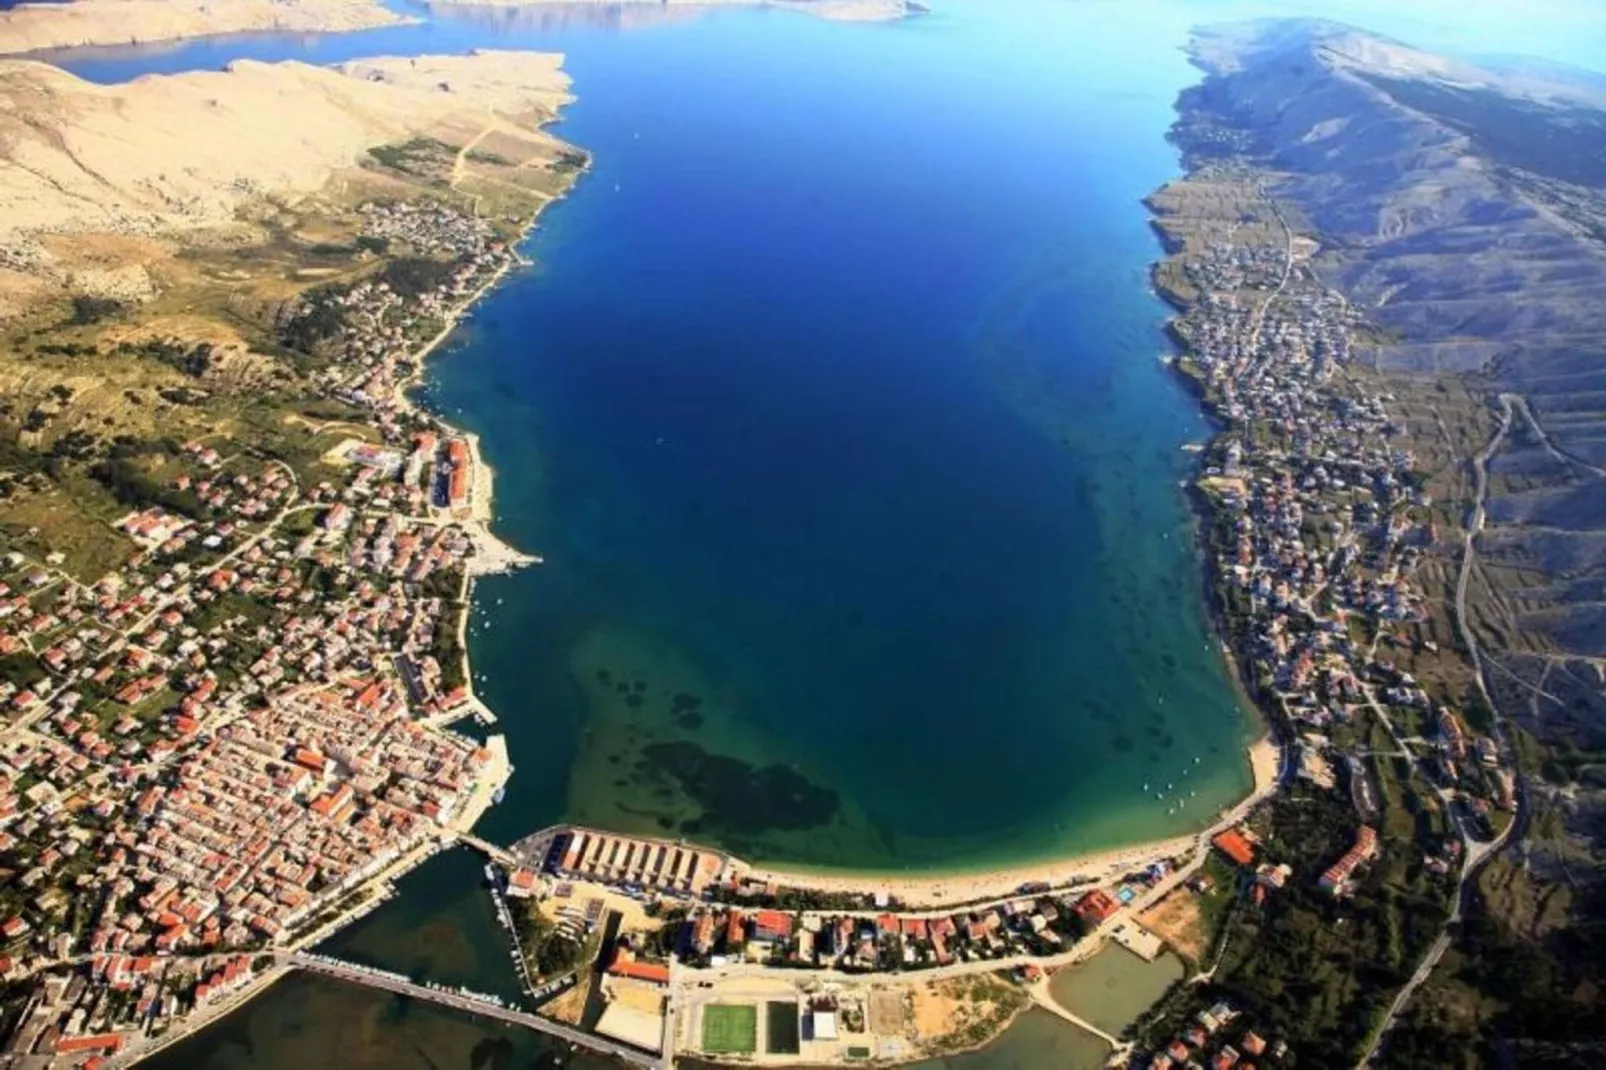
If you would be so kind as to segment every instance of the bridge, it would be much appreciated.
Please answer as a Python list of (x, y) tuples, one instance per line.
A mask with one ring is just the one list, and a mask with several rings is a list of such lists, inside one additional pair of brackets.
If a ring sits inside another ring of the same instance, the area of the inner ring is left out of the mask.
[(471, 1013), (531, 1029), (578, 1047), (583, 1047), (631, 1065), (652, 1070), (667, 1069), (671, 1064), (670, 1059), (601, 1037), (528, 1012), (500, 1005), (488, 999), (441, 988), (420, 985), (389, 972), (368, 968), (326, 957), (296, 953), (284, 956), (280, 960), (284, 965)]
[(517, 868), (520, 864), (519, 860), (513, 853), (502, 847), (468, 832), (462, 832), (457, 834), (456, 838), (459, 842), (480, 852), (492, 860), (509, 868)]

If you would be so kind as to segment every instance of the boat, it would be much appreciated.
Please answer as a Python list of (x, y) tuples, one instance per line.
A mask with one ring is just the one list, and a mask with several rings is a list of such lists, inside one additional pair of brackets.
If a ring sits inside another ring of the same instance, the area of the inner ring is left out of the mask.
[(498, 788), (493, 794), (492, 800), (494, 804), (499, 804), (505, 799), (505, 788)]

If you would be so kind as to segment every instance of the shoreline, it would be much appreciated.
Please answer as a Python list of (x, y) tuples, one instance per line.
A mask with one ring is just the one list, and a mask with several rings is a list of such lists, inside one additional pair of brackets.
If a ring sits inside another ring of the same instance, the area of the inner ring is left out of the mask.
[[(999, 865), (980, 863), (910, 871), (817, 868), (778, 861), (744, 864), (746, 879), (813, 891), (888, 895), (901, 901), (907, 909), (939, 909), (952, 904), (1009, 897), (1025, 885), (1085, 885), (1107, 882), (1158, 861), (1182, 856), (1197, 846), (1201, 836), (1232, 815), (1241, 816), (1275, 791), (1283, 757), (1270, 714), (1254, 699), (1243, 673), (1212, 586), (1213, 566), (1206, 542), (1208, 513), (1197, 497), (1196, 475), (1187, 481), (1188, 508), (1199, 565), (1200, 595), (1232, 689), (1245, 711), (1248, 731), (1243, 753), (1251, 774), (1248, 793), (1223, 805), (1196, 829), (1171, 836)], [(491, 532), (494, 472), (484, 459), (480, 435), (460, 428), (409, 395), (422, 382), (426, 358), (448, 340), (471, 310), (514, 268), (528, 263), (521, 257), (500, 269), (451, 313), (441, 331), (414, 354), (414, 371), (398, 396), (409, 409), (423, 412), (467, 441), (476, 467), (471, 519), (459, 522), (475, 540), (476, 550), (468, 562), (459, 624), (468, 701), (457, 708), (455, 719), (478, 710), (494, 722), (495, 715), (476, 693), (467, 630), (476, 578), (538, 563), (543, 559), (520, 552)], [(533, 213), (518, 241), (528, 240), (549, 204), (567, 196), (573, 184)], [(1184, 342), (1172, 333), (1174, 317), (1167, 317), (1165, 328), (1180, 357), (1187, 351)], [(1212, 425), (1211, 444), (1221, 432), (1201, 397), (1194, 395)], [(1182, 310), (1172, 295), (1156, 287), (1156, 293), (1172, 310)], [(1191, 381), (1172, 361), (1169, 366), (1181, 376), (1185, 388)], [(574, 181), (591, 169), (589, 157)], [(598, 830), (623, 835), (631, 834), (598, 826)]]
[[(445, 714), (419, 720), (433, 731), (449, 730), (449, 724), (477, 713), (488, 723), (496, 723), (496, 715), (474, 690), (472, 662), (467, 640), (475, 578), (540, 563), (541, 557), (522, 553), (491, 532), (494, 473), (482, 456), (479, 434), (463, 430), (409, 395), (421, 382), (425, 361), (454, 334), (468, 313), (506, 277), (513, 267), (528, 264), (521, 256), (498, 268), (486, 281), (447, 314), (441, 330), (410, 355), (414, 371), (395, 391), (394, 404), (397, 411), (427, 415), (445, 430), (465, 438), (475, 467), (469, 519), (454, 521), (468, 532), (475, 549), (465, 562), (460, 608), (455, 625), (463, 653), (465, 700)], [(494, 760), (460, 811), (443, 826), (362, 883), (369, 894), (316, 929), (270, 951), (276, 956), (313, 946), (354, 925), (394, 896), (397, 882), (461, 841), (496, 803), (495, 796), (506, 788), (514, 773), (504, 734), (496, 733), (486, 740)], [(110, 1066), (134, 1066), (173, 1046), (196, 1037), (223, 1018), (244, 1008), (296, 967), (277, 961), (224, 1001), (186, 1017), (146, 1046), (132, 1046), (109, 1062)], [(538, 208), (524, 225), (516, 241), (528, 240), (546, 207), (568, 193), (567, 189)], [(575, 182), (589, 170), (589, 162), (575, 174)]]
[(1104, 883), (1155, 862), (1185, 854), (1197, 845), (1199, 837), (1228, 817), (1253, 808), (1276, 788), (1281, 760), (1280, 747), (1263, 731), (1245, 750), (1253, 781), (1249, 794), (1219, 810), (1202, 829), (1162, 839), (1075, 853), (1037, 861), (989, 868), (934, 870), (922, 873), (894, 873), (862, 870), (820, 871), (780, 864), (750, 865), (743, 876), (748, 880), (825, 892), (886, 894), (912, 909), (936, 909), (980, 900), (1008, 898), (1026, 884), (1062, 885)]

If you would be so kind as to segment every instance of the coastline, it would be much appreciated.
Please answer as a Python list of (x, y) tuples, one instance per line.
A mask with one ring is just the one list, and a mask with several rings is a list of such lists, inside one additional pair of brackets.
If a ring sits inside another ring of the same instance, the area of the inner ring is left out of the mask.
[[(361, 898), (316, 929), (270, 951), (277, 961), (224, 1000), (177, 1020), (176, 1025), (147, 1044), (130, 1046), (107, 1063), (111, 1066), (132, 1066), (205, 1031), (208, 1026), (245, 1006), (295, 969), (277, 960), (279, 956), (313, 947), (367, 916), (394, 895), (395, 883), (443, 851), (457, 845), (493, 805), (513, 774), (505, 736), (497, 733), (486, 740), (493, 761), (459, 812), (444, 825), (349, 893)], [(497, 718), (474, 690), (471, 657), (466, 639), (475, 577), (499, 573), (541, 562), (541, 557), (522, 553), (492, 533), (494, 472), (484, 460), (479, 435), (459, 429), (409, 395), (421, 382), (425, 360), (451, 337), (468, 313), (504, 279), (514, 266), (528, 263), (519, 257), (499, 269), (446, 315), (441, 331), (409, 355), (413, 363), (413, 374), (398, 387), (394, 402), (398, 411), (422, 413), (466, 440), (475, 470), (469, 519), (456, 522), (466, 529), (475, 548), (465, 563), (460, 609), (455, 624), (462, 650), (466, 700), (445, 714), (421, 722), (439, 731), (463, 717), (478, 713), (489, 723)], [(589, 159), (563, 192), (542, 204), (525, 223), (516, 241), (526, 241), (538, 223), (541, 211), (566, 194), (589, 168)]]
[[(907, 909), (939, 909), (960, 903), (1005, 898), (1026, 885), (1078, 886), (1104, 883), (1161, 860), (1183, 856), (1218, 826), (1238, 820), (1276, 790), (1283, 757), (1268, 714), (1253, 697), (1234, 651), (1224, 615), (1212, 587), (1213, 569), (1203, 524), (1209, 517), (1195, 491), (1195, 477), (1188, 481), (1202, 596), (1233, 688), (1251, 726), (1244, 752), (1252, 780), (1246, 795), (1222, 807), (1198, 830), (1108, 847), (997, 865), (983, 862), (911, 872), (815, 868), (776, 861), (763, 864), (744, 863), (748, 879), (825, 892), (882, 894), (900, 900)], [(475, 577), (540, 562), (506, 544), (491, 531), (493, 469), (484, 461), (480, 436), (455, 428), (443, 417), (408, 397), (406, 405), (421, 410), (467, 440), (477, 468), (472, 519), (467, 525), (477, 544), (464, 585), (464, 612), (459, 616), (469, 703), (457, 709), (454, 720), (476, 708), (493, 720), (495, 716), (475, 694), (466, 631)], [(463, 317), (512, 269), (505, 266), (455, 310), (440, 333), (415, 354), (415, 369), (407, 390), (421, 383), (425, 357), (447, 341)], [(1158, 294), (1177, 312), (1185, 307), (1170, 293), (1157, 287)], [(1185, 342), (1173, 334), (1174, 318), (1168, 318), (1165, 329), (1178, 347), (1185, 350)], [(545, 204), (526, 223), (524, 238), (533, 232)], [(589, 159), (576, 178), (590, 169)], [(505, 0), (512, 5), (529, 0)]]

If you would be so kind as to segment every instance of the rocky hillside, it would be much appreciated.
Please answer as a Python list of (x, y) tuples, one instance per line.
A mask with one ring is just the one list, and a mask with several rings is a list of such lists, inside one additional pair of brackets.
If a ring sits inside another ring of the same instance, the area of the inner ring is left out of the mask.
[(1281, 175), (1278, 192), (1296, 203), (1325, 243), (1319, 269), (1383, 330), (1362, 355), (1382, 371), (1461, 377), (1495, 404), (1502, 393), (1516, 401), (1511, 430), (1491, 459), (1489, 526), (1477, 542), (1484, 568), (1469, 611), (1496, 666), (1489, 679), (1504, 710), (1543, 731), (1592, 747), (1606, 744), (1606, 312), (1606, 81), (1595, 75), (1529, 62), (1487, 69), (1447, 60), (1359, 30), (1327, 22), (1281, 20), (1202, 30), (1195, 38), (1191, 55), (1209, 77), (1183, 97), (1177, 139), (1193, 158), (1244, 151)]
[[(1436, 476), (1444, 531), (1427, 569), (1439, 588), (1437, 613), (1467, 624), (1479, 650), (1485, 691), (1498, 712), (1525, 731), (1506, 733), (1523, 769), (1518, 836), (1482, 875), (1449, 959), (1417, 993), (1382, 1051), (1379, 1067), (1518, 1065), (1541, 1050), (1599, 1050), (1599, 1015), (1574, 1013), (1601, 991), (1606, 909), (1606, 506), (1606, 77), (1526, 59), (1475, 68), (1339, 24), (1283, 19), (1199, 31), (1190, 54), (1207, 77), (1182, 95), (1174, 137), (1193, 166), (1215, 159), (1249, 162), (1322, 245), (1314, 264), (1374, 326), (1355, 357), (1392, 382), (1419, 453), (1441, 459)], [(1480, 697), (1468, 690), (1468, 713), (1486, 715)]]

